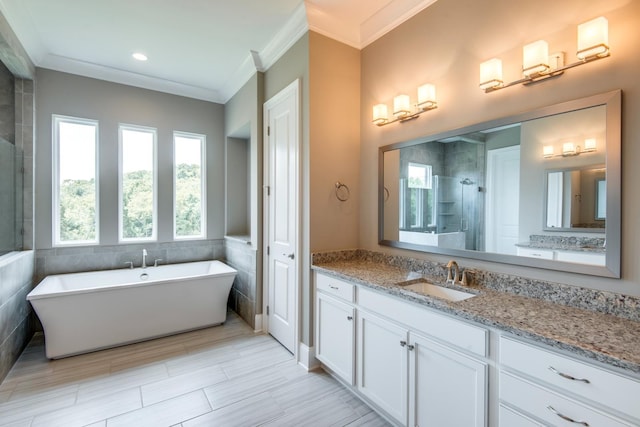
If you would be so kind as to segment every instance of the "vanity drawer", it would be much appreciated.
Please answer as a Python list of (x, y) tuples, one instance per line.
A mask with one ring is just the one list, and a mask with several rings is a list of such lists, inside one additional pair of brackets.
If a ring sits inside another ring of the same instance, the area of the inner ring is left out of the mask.
[(639, 403), (640, 389), (640, 382), (636, 379), (598, 368), (587, 363), (502, 336), (500, 340), (500, 363), (502, 367), (507, 367), (520, 372), (528, 376), (604, 405), (636, 418), (640, 419), (640, 407)]
[(384, 316), (392, 320), (403, 324), (418, 332), (424, 333), (482, 357), (487, 357), (487, 346), (488, 334), (487, 330), (453, 318), (448, 316), (439, 314), (429, 309), (418, 306), (378, 292), (361, 287), (358, 292), (358, 305)]
[(354, 302), (354, 292), (355, 286), (348, 282), (329, 276), (320, 273), (316, 273), (316, 289), (350, 302)]
[(543, 259), (554, 260), (554, 250), (549, 250), (533, 248), (529, 248), (517, 247), (517, 256), (523, 256)]
[(600, 411), (582, 404), (576, 401), (528, 381), (505, 372), (500, 372), (499, 390), (500, 400), (552, 425), (562, 426), (569, 425), (587, 425), (591, 427), (617, 427), (633, 425)]

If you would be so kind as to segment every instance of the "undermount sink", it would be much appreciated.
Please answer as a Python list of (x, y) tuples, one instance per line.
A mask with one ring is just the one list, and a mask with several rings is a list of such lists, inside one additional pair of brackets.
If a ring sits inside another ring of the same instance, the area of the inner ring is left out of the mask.
[(425, 281), (416, 282), (403, 285), (403, 288), (422, 294), (436, 297), (456, 302), (468, 299), (477, 295), (471, 293), (460, 291), (429, 283)]

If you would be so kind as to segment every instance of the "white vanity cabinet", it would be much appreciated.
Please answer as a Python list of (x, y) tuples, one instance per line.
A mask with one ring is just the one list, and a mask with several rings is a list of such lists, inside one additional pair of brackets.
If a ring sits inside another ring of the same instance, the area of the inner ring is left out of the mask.
[(409, 344), (410, 353), (409, 375), (410, 387), (409, 398), (411, 403), (409, 417), (409, 426), (457, 426), (480, 427), (486, 425), (487, 387), (487, 364), (428, 338), (418, 334), (411, 333)]
[[(367, 400), (402, 425), (427, 427), (432, 426), (459, 426), (482, 427), (487, 425), (487, 388), (488, 365), (486, 361), (488, 330), (366, 287), (350, 284), (316, 272), (316, 356), (323, 364), (349, 384), (354, 384), (348, 369), (354, 367), (345, 358), (348, 353), (355, 364), (355, 390)], [(351, 336), (353, 324), (341, 320), (353, 313), (356, 319), (355, 330), (356, 353), (354, 358)], [(352, 285), (351, 291), (345, 291), (344, 285)]]
[(316, 282), (317, 291), (315, 308), (316, 312), (315, 332), (316, 342), (316, 357), (349, 385), (354, 385), (355, 343), (355, 309), (353, 305), (354, 291), (354, 286), (349, 283), (323, 275), (316, 275)]
[(407, 426), (408, 378), (408, 361), (407, 344), (409, 332), (407, 328), (382, 318), (364, 310), (359, 310), (358, 314), (357, 349), (357, 362), (358, 370), (357, 389), (367, 398), (401, 423)]
[(533, 345), (503, 336), (500, 339), (500, 369), (499, 376), (500, 426), (511, 427), (516, 416), (528, 421), (516, 425), (537, 425), (537, 421), (544, 425), (564, 426), (569, 425), (599, 427), (636, 426), (640, 425), (640, 383), (638, 379), (623, 375), (559, 353), (551, 349)]

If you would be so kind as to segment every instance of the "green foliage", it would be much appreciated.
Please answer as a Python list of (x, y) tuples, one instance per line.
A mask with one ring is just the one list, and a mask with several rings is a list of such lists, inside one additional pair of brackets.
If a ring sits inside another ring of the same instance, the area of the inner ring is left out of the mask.
[(176, 236), (192, 236), (201, 234), (201, 208), (202, 202), (201, 193), (201, 168), (197, 165), (180, 164), (177, 169), (176, 190)]
[(147, 238), (152, 236), (153, 230), (153, 175), (152, 171), (142, 170), (126, 173), (123, 177), (122, 189), (123, 195), (123, 216), (122, 220), (123, 228), (123, 238)]
[[(96, 239), (95, 180), (66, 180), (62, 183), (60, 191), (60, 239), (67, 242), (92, 240)], [(135, 171), (125, 174), (123, 181), (123, 238), (144, 238), (153, 236), (153, 175), (151, 171)], [(176, 196), (176, 235), (181, 236), (201, 235), (201, 168), (197, 165), (180, 164), (177, 169)]]
[(96, 239), (95, 202), (96, 198), (95, 189), (95, 179), (89, 180), (65, 180), (62, 184), (60, 190), (60, 237), (61, 241), (87, 241)]

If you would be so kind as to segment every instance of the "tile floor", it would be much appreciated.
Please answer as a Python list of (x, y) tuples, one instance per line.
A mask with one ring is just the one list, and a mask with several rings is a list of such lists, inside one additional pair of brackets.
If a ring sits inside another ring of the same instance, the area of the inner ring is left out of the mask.
[(48, 361), (44, 355), (44, 341), (41, 333), (35, 336), (0, 387), (0, 426), (24, 427), (55, 426), (125, 427), (194, 426), (385, 426), (389, 424), (322, 370), (308, 373), (294, 361), (290, 353), (269, 336), (256, 334), (234, 312), (230, 312), (224, 325), (126, 346), (53, 361)]

